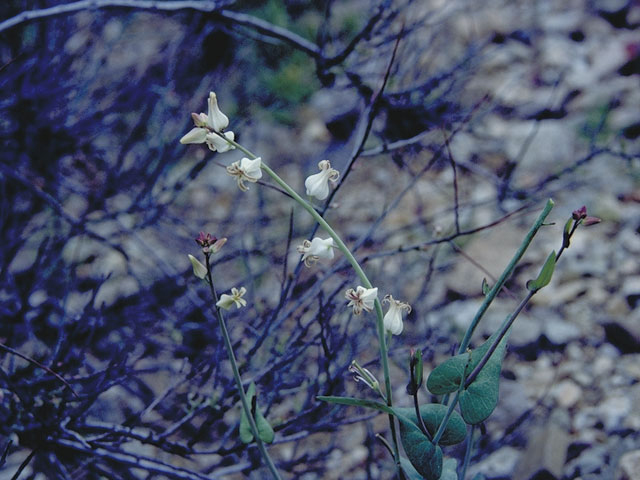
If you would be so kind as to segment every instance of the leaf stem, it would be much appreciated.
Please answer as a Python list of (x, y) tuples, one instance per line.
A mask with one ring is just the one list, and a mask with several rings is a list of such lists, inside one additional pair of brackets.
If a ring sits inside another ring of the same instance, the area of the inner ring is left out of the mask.
[(473, 319), (465, 334), (458, 350), (458, 354), (465, 352), (469, 344), (472, 335), (484, 314), (510, 276), (527, 249), (536, 234), (543, 224), (546, 218), (554, 206), (553, 200), (549, 199), (545, 207), (523, 240), (523, 241), (513, 257), (495, 284), (486, 297)]

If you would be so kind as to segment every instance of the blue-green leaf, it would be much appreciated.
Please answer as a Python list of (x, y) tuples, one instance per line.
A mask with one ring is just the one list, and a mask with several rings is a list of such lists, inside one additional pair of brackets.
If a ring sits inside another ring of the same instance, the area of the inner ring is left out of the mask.
[[(462, 442), (466, 438), (467, 428), (465, 422), (458, 413), (454, 411), (449, 419), (447, 425), (439, 442), (442, 445), (454, 445)], [(443, 419), (446, 415), (448, 408), (446, 405), (435, 403), (425, 404), (420, 406), (420, 413), (429, 434), (433, 437)], [(418, 419), (414, 408), (404, 407), (394, 407), (393, 409), (396, 414), (406, 417), (418, 427)]]
[(427, 480), (439, 480), (442, 473), (443, 461), (442, 451), (440, 446), (435, 446), (422, 432), (416, 425), (399, 417), (400, 431), (400, 438), (407, 457), (417, 472)]
[[(272, 427), (263, 415), (256, 402), (256, 409), (254, 419), (256, 425), (259, 438), (265, 443), (269, 443), (273, 442), (275, 435), (274, 431)], [(239, 434), (240, 440), (247, 444), (255, 440), (251, 430), (248, 418), (243, 409), (240, 418)], [(256, 388), (254, 383), (252, 382), (248, 388), (246, 394), (247, 400), (250, 406), (251, 405), (256, 394)]]
[(500, 376), (504, 354), (506, 350), (508, 336), (508, 332), (502, 339), (495, 350), (490, 356), (488, 361), (468, 387), (461, 390), (459, 398), (460, 410), (464, 421), (472, 425), (480, 423), (490, 416), (497, 405), (498, 401)]

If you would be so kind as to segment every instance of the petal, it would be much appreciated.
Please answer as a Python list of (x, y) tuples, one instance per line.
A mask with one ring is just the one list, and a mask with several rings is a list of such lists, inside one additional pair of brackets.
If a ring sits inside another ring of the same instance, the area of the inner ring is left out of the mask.
[(188, 253), (188, 257), (192, 265), (194, 274), (197, 278), (203, 279), (206, 277), (207, 273), (207, 268), (198, 260), (193, 256), (189, 254)]
[(310, 196), (315, 197), (320, 200), (323, 200), (327, 198), (329, 194), (328, 177), (328, 171), (323, 171), (319, 173), (309, 176), (305, 181), (306, 193)]
[(220, 132), (229, 125), (228, 117), (221, 112), (218, 106), (216, 94), (214, 92), (210, 92), (208, 102), (208, 124), (215, 132)]
[(309, 249), (309, 254), (314, 255), (320, 258), (327, 259), (334, 259), (333, 240), (330, 236), (328, 239), (323, 239), (319, 237), (315, 237), (311, 242)]
[(252, 160), (245, 157), (240, 160), (240, 168), (249, 181), (256, 181), (262, 177), (261, 162), (261, 157), (256, 157), (258, 158)]
[(227, 294), (221, 294), (220, 298), (216, 304), (217, 307), (227, 310), (234, 304), (234, 298), (231, 296)]
[(207, 130), (203, 128), (196, 127), (191, 130), (179, 140), (181, 144), (197, 144), (204, 143), (207, 137)]
[[(228, 142), (217, 134), (213, 133), (206, 134), (206, 142), (210, 149), (222, 153), (234, 148), (236, 148)], [(225, 132), (224, 135), (226, 139), (233, 140), (234, 138), (233, 132)]]

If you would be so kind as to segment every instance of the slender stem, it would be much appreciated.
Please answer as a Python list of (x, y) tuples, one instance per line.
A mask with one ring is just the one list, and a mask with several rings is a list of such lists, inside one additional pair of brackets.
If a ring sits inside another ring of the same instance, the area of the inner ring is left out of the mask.
[(470, 432), (468, 436), (468, 442), (467, 442), (465, 454), (462, 466), (460, 471), (459, 480), (465, 480), (466, 473), (470, 460), (473, 447), (473, 438), (475, 431), (475, 425), (471, 425)]
[(437, 446), (445, 430), (449, 420), (454, 410), (458, 400), (460, 393), (460, 389), (458, 389), (453, 399), (449, 405), (447, 411), (434, 436), (433, 440), (433, 444)]
[[(287, 193), (311, 215), (314, 219), (333, 239), (337, 248), (341, 251), (359, 278), (365, 288), (373, 288), (371, 283), (362, 268), (349, 249), (340, 237), (326, 221), (314, 208), (310, 203), (305, 200), (283, 180), (267, 165), (261, 161), (261, 168)], [(390, 374), (388, 360), (388, 352), (384, 328), (382, 307), (380, 301), (376, 298), (375, 303), (377, 333), (379, 340), (379, 346), (385, 384), (385, 388), (387, 405), (392, 406), (392, 389), (390, 379)], [(399, 466), (399, 453), (395, 423), (395, 419), (392, 414), (389, 417), (394, 448), (394, 459)], [(235, 142), (226, 140), (254, 160), (257, 156), (247, 149)]]
[(537, 232), (543, 224), (546, 218), (554, 206), (554, 202), (549, 198), (544, 209), (525, 237), (523, 241), (513, 257), (489, 293), (480, 307), (467, 330), (458, 350), (458, 354), (463, 353), (467, 349), (472, 335), (482, 317), (505, 283), (510, 276), (527, 249)]
[(245, 393), (229, 334), (220, 308), (216, 305), (218, 301), (218, 296), (212, 278), (212, 271), (208, 254), (205, 255), (207, 271), (207, 278), (214, 301), (214, 310), (219, 322), (220, 327), (235, 381), (239, 394), (243, 410), (248, 420), (249, 426), (257, 446), (264, 460), (274, 479), (281, 480), (280, 476), (275, 465), (269, 455), (264, 444), (258, 435), (258, 431), (255, 419)]
[(519, 314), (536, 292), (537, 291), (529, 291), (526, 297), (522, 299), (522, 300), (518, 306), (511, 315), (507, 317), (501, 326), (496, 337), (491, 345), (480, 361), (473, 370), (467, 377), (464, 383), (464, 387), (467, 388), (473, 381), (486, 364), (513, 323)]

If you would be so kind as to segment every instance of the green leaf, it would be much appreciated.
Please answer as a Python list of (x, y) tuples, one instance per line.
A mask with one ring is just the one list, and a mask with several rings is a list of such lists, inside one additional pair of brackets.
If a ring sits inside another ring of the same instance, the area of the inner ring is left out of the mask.
[[(272, 427), (263, 415), (256, 402), (254, 419), (257, 428), (258, 436), (264, 443), (272, 443), (274, 439), (275, 435), (274, 431)], [(240, 440), (246, 444), (250, 443), (255, 439), (251, 431), (250, 424), (247, 416), (243, 408), (241, 413), (239, 431)], [(247, 390), (246, 395), (249, 405), (253, 404), (253, 399), (256, 395), (256, 388), (254, 383), (252, 382)]]
[(400, 438), (408, 459), (418, 473), (423, 476), (426, 480), (439, 480), (442, 474), (443, 460), (442, 451), (440, 446), (435, 446), (422, 432), (415, 424), (399, 418), (400, 422)]
[(533, 292), (536, 292), (550, 283), (554, 271), (556, 260), (556, 255), (555, 251), (552, 251), (547, 258), (537, 278), (533, 280), (528, 281), (526, 285), (527, 289)]
[[(450, 417), (444, 432), (438, 444), (447, 446), (458, 444), (465, 440), (467, 431), (466, 424), (460, 415), (454, 411)], [(433, 437), (443, 419), (446, 415), (448, 408), (446, 405), (433, 403), (420, 405), (420, 413), (429, 434)], [(397, 416), (403, 416), (410, 420), (419, 428), (417, 416), (414, 408), (404, 407), (394, 407), (393, 409)]]
[(480, 423), (490, 416), (498, 403), (500, 375), (502, 366), (502, 362), (506, 349), (508, 337), (508, 332), (502, 339), (493, 353), (492, 353), (487, 362), (469, 386), (461, 391), (459, 398), (460, 411), (465, 422), (472, 425)]
[(465, 373), (465, 368), (469, 362), (469, 353), (467, 352), (450, 358), (435, 368), (428, 377), (426, 385), (429, 392), (435, 395), (441, 395), (453, 392), (459, 389), (461, 380)]

